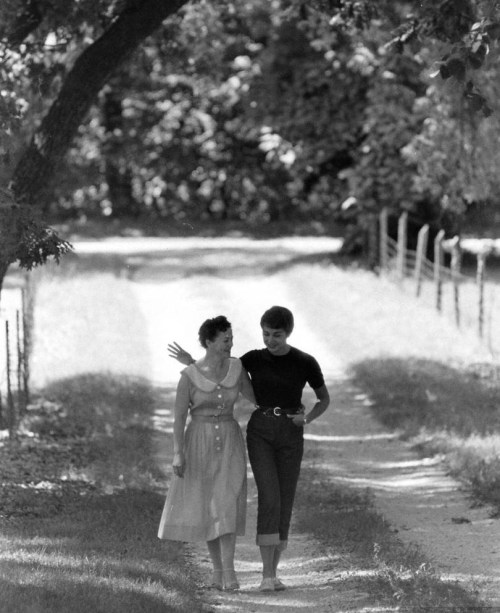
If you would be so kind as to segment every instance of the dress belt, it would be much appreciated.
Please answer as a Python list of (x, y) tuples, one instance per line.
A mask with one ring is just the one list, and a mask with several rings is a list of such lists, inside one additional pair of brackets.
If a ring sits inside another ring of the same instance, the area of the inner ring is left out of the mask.
[(192, 420), (207, 422), (213, 422), (211, 423), (222, 421), (230, 421), (234, 419), (233, 415), (229, 414), (213, 415), (199, 414), (190, 416)]
[(278, 407), (268, 407), (259, 405), (255, 405), (257, 410), (265, 415), (278, 417), (281, 416), (292, 415), (300, 413), (303, 408), (303, 406), (291, 408), (285, 408), (277, 406)]

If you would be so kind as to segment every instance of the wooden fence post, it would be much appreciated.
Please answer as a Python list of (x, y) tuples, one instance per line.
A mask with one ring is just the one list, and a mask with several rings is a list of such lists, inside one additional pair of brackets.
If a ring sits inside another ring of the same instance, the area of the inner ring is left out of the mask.
[(23, 380), (23, 365), (24, 359), (22, 345), (21, 315), (20, 311), (16, 309), (16, 337), (17, 359), (17, 396), (19, 413), (19, 417), (25, 414), (27, 408), (26, 395), (24, 391)]
[(423, 269), (423, 262), (426, 256), (427, 250), (428, 239), (429, 231), (429, 225), (425, 224), (419, 231), (417, 241), (416, 263), (415, 270), (416, 292), (416, 297), (420, 296), (422, 283)]
[(15, 410), (11, 384), (11, 359), (10, 350), (9, 327), (9, 322), (5, 321), (6, 339), (6, 368), (7, 390), (7, 416), (9, 435), (10, 440), (14, 438), (15, 430)]
[(443, 264), (443, 248), (442, 244), (444, 239), (445, 234), (444, 230), (440, 230), (434, 240), (434, 280), (436, 291), (436, 307), (439, 312), (442, 308), (442, 275), (441, 275)]
[(398, 231), (397, 254), (397, 268), (398, 276), (402, 279), (404, 279), (406, 272), (406, 262), (407, 240), (408, 212), (403, 212), (399, 218), (398, 223)]
[(482, 339), (484, 334), (484, 291), (485, 269), (486, 252), (482, 251), (477, 254), (477, 271), (476, 278), (478, 289), (478, 333), (480, 338)]
[(380, 213), (379, 220), (379, 226), (380, 268), (381, 272), (387, 271), (388, 267), (388, 210), (385, 206)]
[(457, 326), (460, 327), (460, 311), (459, 292), (460, 262), (461, 258), (460, 247), (460, 240), (458, 236), (453, 239), (451, 246), (451, 274), (453, 287), (455, 320)]

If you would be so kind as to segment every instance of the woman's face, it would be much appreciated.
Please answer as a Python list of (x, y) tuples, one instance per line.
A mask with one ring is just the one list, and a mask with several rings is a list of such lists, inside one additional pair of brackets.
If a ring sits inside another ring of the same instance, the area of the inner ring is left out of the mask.
[(219, 332), (213, 341), (207, 340), (207, 349), (221, 356), (228, 357), (231, 355), (231, 351), (233, 344), (233, 340), (232, 329), (228, 327), (227, 331)]
[(264, 325), (262, 329), (263, 340), (265, 345), (272, 355), (285, 355), (289, 350), (289, 345), (287, 344), (288, 334), (282, 329), (276, 329), (270, 328)]

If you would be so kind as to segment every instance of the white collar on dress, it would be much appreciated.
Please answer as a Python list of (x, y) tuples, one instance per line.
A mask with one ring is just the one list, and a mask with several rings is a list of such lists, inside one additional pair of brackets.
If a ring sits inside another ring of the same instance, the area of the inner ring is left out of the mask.
[(202, 391), (207, 392), (213, 392), (218, 386), (226, 388), (230, 388), (235, 386), (239, 379), (242, 367), (241, 361), (237, 358), (228, 358), (230, 359), (228, 371), (222, 380), (218, 383), (206, 377), (198, 367), (194, 363), (188, 366), (181, 372), (186, 374), (195, 386)]

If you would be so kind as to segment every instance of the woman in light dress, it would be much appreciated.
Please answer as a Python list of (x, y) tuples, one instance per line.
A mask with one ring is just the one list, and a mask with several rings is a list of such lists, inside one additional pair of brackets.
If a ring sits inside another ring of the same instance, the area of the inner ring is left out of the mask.
[[(282, 552), (286, 549), (295, 493), (298, 480), (303, 452), (303, 439), (304, 427), (320, 416), (329, 407), (330, 399), (320, 366), (314, 357), (290, 345), (288, 339), (294, 328), (294, 314), (284, 306), (273, 306), (262, 315), (260, 324), (265, 348), (249, 351), (241, 357), (243, 368), (249, 374), (257, 403), (247, 426), (247, 449), (258, 492), (258, 507), (256, 543), (259, 547), (262, 560), (262, 581), (258, 589), (265, 592), (286, 590), (286, 585), (276, 576)], [(195, 362), (191, 355), (175, 342), (168, 346), (170, 356), (184, 364)], [(316, 401), (312, 409), (306, 414), (302, 401), (302, 394), (306, 384), (312, 388), (316, 396)]]
[[(205, 349), (205, 356), (185, 368), (179, 380), (175, 401), (173, 479), (166, 498), (158, 534), (159, 539), (189, 542), (206, 540), (213, 568), (211, 588), (236, 591), (239, 587), (234, 567), (236, 536), (245, 532), (247, 486), (245, 445), (241, 430), (233, 415), (233, 409), (240, 392), (254, 404), (255, 399), (249, 378), (239, 359), (230, 357), (233, 341), (231, 325), (223, 315), (203, 322), (199, 332), (200, 343)], [(186, 427), (188, 415), (190, 419)]]

